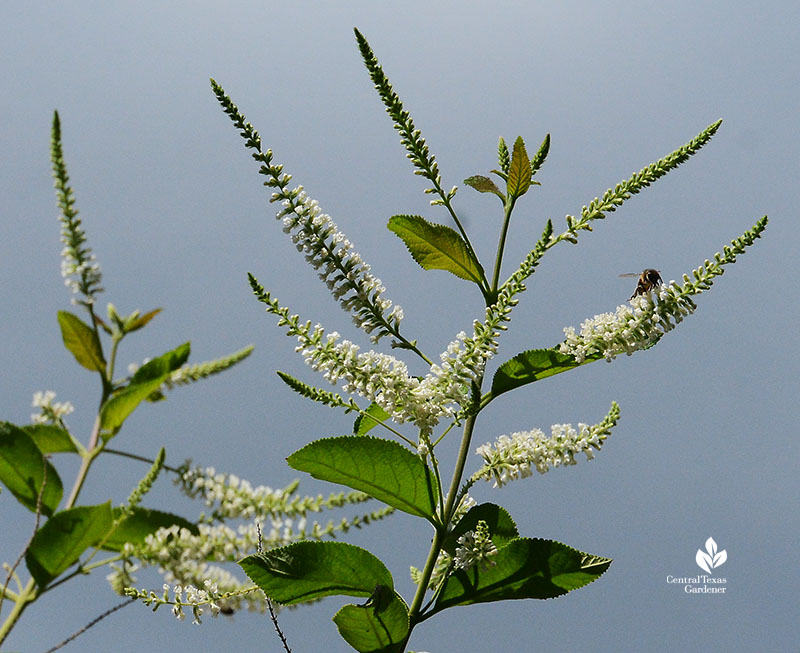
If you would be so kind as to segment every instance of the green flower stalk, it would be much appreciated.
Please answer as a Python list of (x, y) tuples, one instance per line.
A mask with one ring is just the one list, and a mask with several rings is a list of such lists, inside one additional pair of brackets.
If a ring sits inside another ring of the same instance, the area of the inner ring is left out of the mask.
[(73, 293), (83, 295), (83, 300), (72, 299), (72, 303), (90, 306), (95, 302), (95, 295), (103, 291), (101, 270), (90, 247), (86, 243), (87, 238), (82, 228), (75, 202), (73, 190), (70, 186), (61, 140), (60, 120), (57, 111), (52, 122), (51, 153), (54, 180), (60, 212), (59, 219), (61, 223), (61, 241), (64, 247), (61, 253), (61, 273), (65, 280), (65, 284)]

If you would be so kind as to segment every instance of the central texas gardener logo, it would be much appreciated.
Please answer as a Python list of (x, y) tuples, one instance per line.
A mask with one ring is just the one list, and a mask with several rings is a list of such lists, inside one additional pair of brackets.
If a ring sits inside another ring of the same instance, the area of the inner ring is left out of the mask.
[(696, 556), (696, 563), (700, 568), (709, 573), (713, 573), (712, 569), (719, 567), (727, 561), (727, 554), (726, 550), (718, 551), (717, 544), (710, 536), (705, 543), (706, 550), (698, 549)]

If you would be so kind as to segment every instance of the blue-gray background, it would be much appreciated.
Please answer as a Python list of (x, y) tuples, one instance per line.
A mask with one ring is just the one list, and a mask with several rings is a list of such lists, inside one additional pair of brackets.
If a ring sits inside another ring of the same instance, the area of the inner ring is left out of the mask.
[[(434, 355), (482, 312), (477, 290), (443, 272), (422, 272), (384, 225), (394, 213), (419, 213), (445, 223), (444, 210), (431, 208), (362, 66), (351, 30), (360, 27), (437, 156), (446, 187), (496, 166), (496, 137), (523, 135), (531, 152), (549, 131), (553, 146), (536, 188), (518, 204), (506, 255), (507, 271), (529, 251), (549, 216), (557, 226), (605, 189), (679, 146), (721, 116), (726, 122), (706, 149), (580, 238), (548, 253), (517, 309), (497, 360), (560, 341), (563, 327), (625, 302), (635, 282), (617, 275), (656, 266), (668, 281), (690, 271), (766, 213), (772, 219), (764, 237), (699, 300), (699, 311), (653, 350), (555, 377), (498, 400), (480, 420), (475, 445), (512, 431), (602, 418), (613, 399), (622, 407), (622, 420), (597, 460), (514, 483), (501, 491), (482, 484), (472, 494), (507, 505), (523, 534), (556, 539), (616, 560), (602, 580), (552, 602), (522, 601), (454, 609), (419, 627), (410, 645), (416, 650), (796, 650), (797, 518), (797, 241), (798, 87), (797, 2), (744, 2), (314, 3), (49, 3), (5, 2), (0, 9), (3, 85), (0, 129), (2, 358), (1, 418), (22, 424), (29, 419), (32, 392), (50, 388), (77, 407), (67, 423), (86, 440), (99, 385), (63, 348), (54, 313), (69, 305), (59, 272), (58, 226), (48, 158), (51, 111), (60, 110), (66, 155), (85, 229), (104, 273), (107, 300), (123, 311), (164, 307), (164, 313), (123, 345), (120, 368), (190, 340), (196, 363), (255, 343), (253, 357), (225, 375), (170, 394), (168, 403), (142, 406), (113, 444), (150, 457), (164, 444), (171, 463), (192, 459), (276, 488), (296, 478), (283, 458), (315, 437), (347, 433), (351, 419), (301, 399), (279, 382), (275, 369), (318, 382), (251, 294), (244, 275), (250, 270), (292, 309), (366, 345), (280, 230), (254, 164), (208, 88), (211, 75), (223, 84), (297, 182), (302, 183), (354, 242), (406, 313), (405, 332)], [(136, 651), (166, 648), (278, 651), (269, 620), (247, 613), (194, 625), (132, 605), (89, 631), (67, 650)], [(52, 591), (24, 615), (6, 648), (33, 652), (53, 645), (117, 601), (100, 572)], [(426, 523), (401, 515), (345, 538), (384, 556), (403, 595), (412, 595), (408, 565), (422, 566), (431, 536)], [(294, 651), (346, 650), (329, 618), (343, 601), (328, 599), (313, 607), (281, 613), (281, 623)], [(665, 578), (700, 573), (693, 556), (710, 535), (728, 552), (725, 595), (688, 595)], [(462, 186), (456, 200), (484, 260), (493, 257), (500, 215), (497, 200)], [(109, 456), (96, 463), (82, 501), (122, 500), (146, 468)], [(0, 560), (14, 560), (32, 527), (32, 517), (5, 492), (0, 497)], [(149, 503), (193, 516), (199, 510), (161, 480)], [(301, 492), (327, 492), (332, 488), (304, 477)], [(76, 466), (60, 459), (66, 486)], [(456, 434), (439, 457), (451, 461)], [(143, 576), (140, 584), (160, 588), (158, 578)]]

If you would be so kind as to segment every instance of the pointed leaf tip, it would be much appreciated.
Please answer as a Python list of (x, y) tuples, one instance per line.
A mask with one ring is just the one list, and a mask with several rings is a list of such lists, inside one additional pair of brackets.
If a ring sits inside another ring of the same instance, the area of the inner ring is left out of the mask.
[(102, 351), (102, 347), (95, 331), (72, 313), (61, 310), (57, 315), (64, 345), (73, 355), (79, 364), (91, 371), (105, 372), (106, 363)]
[(532, 173), (531, 164), (522, 137), (517, 137), (513, 147), (512, 156), (508, 176), (507, 189), (509, 197), (516, 199), (526, 193), (531, 184)]
[(414, 260), (424, 269), (429, 270), (436, 269), (448, 271), (460, 278), (480, 284), (483, 276), (481, 265), (474, 257), (465, 242), (456, 231), (444, 225), (429, 222), (417, 215), (396, 215), (389, 219), (388, 228), (404, 242)]

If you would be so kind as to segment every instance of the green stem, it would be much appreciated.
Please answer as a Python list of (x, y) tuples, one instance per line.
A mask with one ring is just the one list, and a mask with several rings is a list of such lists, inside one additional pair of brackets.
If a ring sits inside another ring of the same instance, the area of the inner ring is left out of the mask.
[[(425, 595), (445, 538), (450, 521), (457, 507), (456, 500), (467, 457), (470, 450), (477, 414), (472, 414), (465, 420), (462, 438), (455, 467), (447, 497), (441, 517), (441, 524), (436, 530), (420, 581), (409, 611), (410, 628), (405, 640), (401, 646), (405, 647), (415, 625), (424, 619), (425, 615), (420, 613)], [(482, 381), (480, 377), (477, 381), (479, 388)]]
[(497, 293), (505, 244), (509, 227), (511, 214), (516, 200), (512, 199), (505, 204), (503, 223), (497, 251), (491, 289), (493, 303)]
[[(116, 455), (151, 464), (152, 465), (155, 461), (149, 458), (135, 454), (119, 450), (108, 448), (104, 448), (103, 451), (108, 454)], [(182, 473), (180, 469), (166, 465), (163, 465), (163, 469), (178, 474)]]
[(8, 616), (0, 627), (0, 644), (2, 644), (28, 605), (34, 601), (37, 597), (37, 593), (35, 587), (35, 581), (31, 578), (25, 587), (18, 596), (11, 611)]
[[(448, 198), (439, 185), (434, 182), (436, 189), (449, 213), (452, 219), (456, 225), (468, 249), (475, 261), (480, 261), (472, 245), (466, 232), (456, 214)], [(485, 295), (490, 289), (481, 265), (481, 288)]]
[(100, 438), (100, 415), (98, 414), (95, 421), (86, 454), (82, 456), (82, 463), (66, 504), (64, 509), (68, 509), (73, 507), (81, 490), (87, 474), (91, 465), (94, 460), (101, 452), (103, 448), (103, 444), (97, 445)]
[[(448, 525), (456, 508), (455, 501), (461, 481), (466, 460), (469, 453), (477, 414), (470, 414), (465, 421), (463, 433), (455, 468), (453, 474), (444, 509), (444, 513), (442, 517), (444, 523)], [(479, 386), (482, 380), (478, 378), (477, 382)]]

